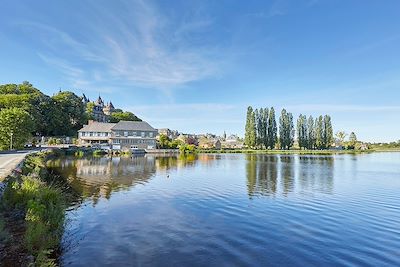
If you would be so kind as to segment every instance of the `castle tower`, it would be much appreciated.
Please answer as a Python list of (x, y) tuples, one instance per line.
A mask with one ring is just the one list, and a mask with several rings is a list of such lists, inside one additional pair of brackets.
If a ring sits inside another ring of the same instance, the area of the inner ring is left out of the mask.
[(111, 101), (103, 108), (103, 110), (104, 114), (108, 116), (109, 116), (113, 113), (115, 109)]

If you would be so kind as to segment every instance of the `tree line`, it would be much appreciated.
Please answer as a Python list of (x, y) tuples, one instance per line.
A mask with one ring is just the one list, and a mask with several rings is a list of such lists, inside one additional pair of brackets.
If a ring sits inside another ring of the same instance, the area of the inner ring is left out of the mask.
[(274, 107), (268, 108), (253, 109), (250, 105), (247, 109), (245, 132), (245, 145), (250, 148), (254, 148), (273, 149), (277, 148), (284, 149), (290, 149), (294, 146), (296, 132), (297, 132), (297, 140), (299, 148), (304, 149), (329, 149), (334, 140), (333, 135), (333, 129), (330, 115), (319, 116), (315, 120), (313, 117), (300, 114), (297, 120), (296, 130), (294, 124), (293, 115), (285, 109), (282, 109), (279, 119), (279, 132)]
[[(30, 136), (75, 136), (77, 132), (90, 118), (90, 113), (80, 97), (74, 93), (69, 91), (60, 91), (51, 97), (43, 93), (28, 82), (24, 82), (21, 84), (8, 84), (0, 85), (0, 150), (10, 148), (11, 139), (13, 139), (13, 147), (18, 148), (22, 147), (26, 143)], [(113, 123), (121, 120), (141, 120), (132, 113), (117, 110), (110, 119)]]

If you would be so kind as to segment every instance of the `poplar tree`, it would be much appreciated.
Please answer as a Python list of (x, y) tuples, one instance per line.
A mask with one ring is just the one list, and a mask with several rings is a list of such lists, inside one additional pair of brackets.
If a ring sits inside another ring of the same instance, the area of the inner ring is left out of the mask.
[(331, 117), (329, 115), (325, 115), (324, 118), (324, 147), (326, 148), (330, 148), (333, 142), (333, 130), (331, 121)]
[(315, 122), (315, 144), (317, 149), (324, 149), (324, 139), (323, 141), (324, 133), (324, 126), (323, 117), (322, 115), (318, 117)]
[(288, 134), (287, 143), (287, 149), (291, 149), (289, 148), (293, 147), (295, 135), (295, 131), (294, 126), (293, 117), (292, 113), (288, 113), (287, 117), (288, 117), (287, 134)]
[(268, 147), (271, 147), (269, 148), (274, 149), (277, 141), (277, 126), (275, 116), (275, 112), (273, 107), (271, 107), (268, 118)]
[(245, 139), (244, 141), (245, 145), (249, 147), (251, 142), (250, 140), (251, 138), (251, 118), (253, 111), (252, 107), (250, 105), (247, 109), (246, 121), (245, 130)]
[(294, 132), (293, 117), (291, 113), (289, 113), (284, 109), (283, 108), (279, 121), (279, 134), (281, 149), (289, 149), (293, 146), (294, 140)]
[(285, 129), (285, 122), (287, 113), (285, 109), (283, 109), (279, 118), (279, 136), (280, 148), (283, 149), (286, 147)]
[(264, 108), (263, 113), (263, 118), (262, 116), (263, 122), (263, 141), (262, 139), (263, 144), (266, 149), (268, 148), (268, 134), (269, 116), (269, 110), (268, 108)]
[(263, 143), (264, 135), (264, 118), (263, 120), (264, 113), (264, 109), (260, 107), (260, 111), (256, 110), (256, 114), (257, 132), (257, 147), (262, 147)]
[(297, 121), (297, 137), (298, 143), (300, 148), (307, 148), (308, 141), (307, 140), (308, 136), (307, 123), (307, 119), (305, 115), (300, 114), (300, 115)]
[(253, 112), (251, 112), (250, 120), (250, 124), (249, 131), (250, 129), (249, 142), (249, 146), (253, 148), (256, 146), (256, 139), (257, 137), (256, 132), (256, 128), (255, 113)]
[(307, 123), (307, 149), (315, 149), (315, 142), (316, 136), (315, 131), (314, 120), (312, 116), (309, 116)]

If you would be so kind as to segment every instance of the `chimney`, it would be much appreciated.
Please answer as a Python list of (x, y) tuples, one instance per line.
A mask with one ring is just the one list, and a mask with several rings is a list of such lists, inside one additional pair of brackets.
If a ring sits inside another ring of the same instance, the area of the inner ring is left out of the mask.
[(90, 125), (94, 123), (94, 120), (88, 120), (88, 125)]

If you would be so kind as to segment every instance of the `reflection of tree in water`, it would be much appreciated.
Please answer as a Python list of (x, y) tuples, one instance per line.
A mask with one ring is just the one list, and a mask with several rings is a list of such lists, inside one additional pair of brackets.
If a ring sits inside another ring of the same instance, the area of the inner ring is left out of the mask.
[(48, 163), (49, 168), (67, 179), (72, 188), (84, 198), (92, 198), (94, 205), (97, 204), (100, 197), (110, 198), (112, 193), (121, 190), (130, 188), (138, 184), (146, 184), (157, 171), (166, 171), (177, 168), (194, 166), (197, 159), (197, 155), (169, 156), (145, 155), (147, 156), (121, 157), (92, 157), (84, 158), (66, 157), (53, 160)]
[(294, 157), (289, 155), (290, 156), (282, 155), (284, 156), (280, 156), (280, 160), (281, 164), (280, 163), (281, 171), (281, 183), (284, 196), (285, 195), (286, 195), (294, 190)]
[(107, 157), (97, 158), (65, 158), (49, 162), (49, 167), (67, 179), (74, 190), (81, 194), (83, 198), (91, 197), (95, 205), (100, 197), (110, 198), (113, 191), (118, 191), (122, 189), (131, 187), (133, 185), (146, 183), (156, 171), (155, 162), (155, 157), (131, 157), (121, 158), (117, 157), (111, 158)]
[(257, 191), (257, 156), (252, 154), (247, 154), (246, 157), (246, 173), (247, 181), (248, 193), (251, 198)]
[(248, 193), (250, 197), (260, 194), (261, 195), (273, 195), (276, 193), (277, 185), (277, 157), (274, 155), (254, 155), (250, 154), (246, 156), (246, 169), (247, 181)]
[(278, 180), (284, 196), (295, 190), (295, 176), (296, 157), (300, 158), (298, 166), (299, 170), (298, 177), (301, 189), (316, 190), (327, 193), (331, 193), (333, 189), (333, 168), (334, 158), (330, 156), (304, 156), (282, 155), (260, 155), (248, 154), (246, 157), (246, 170), (248, 194), (251, 197), (258, 195), (275, 195), (277, 192), (277, 180)]
[(333, 189), (334, 165), (334, 156), (313, 156), (299, 156), (299, 181), (302, 190), (308, 190), (317, 191), (325, 193), (332, 193)]

